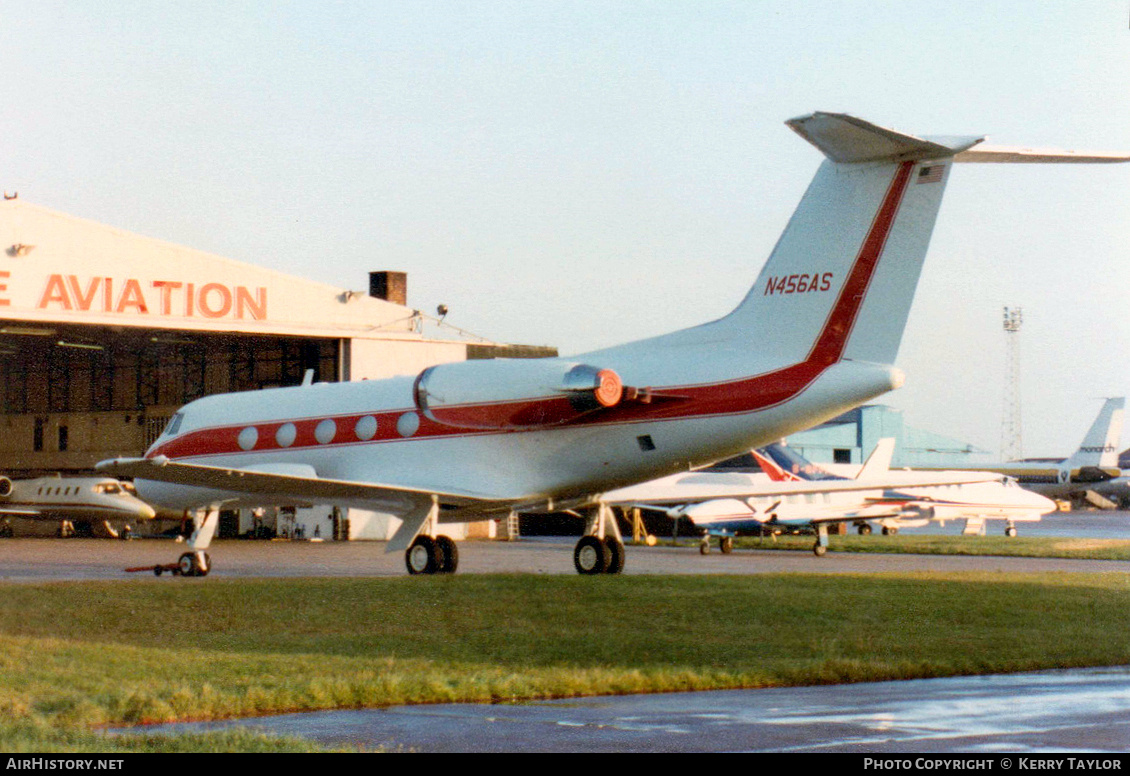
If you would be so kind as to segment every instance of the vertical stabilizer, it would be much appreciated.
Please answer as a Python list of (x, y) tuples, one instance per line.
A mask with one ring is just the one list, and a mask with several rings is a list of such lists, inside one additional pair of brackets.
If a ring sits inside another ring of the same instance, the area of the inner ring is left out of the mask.
[(878, 440), (874, 449), (856, 475), (854, 479), (863, 481), (881, 478), (889, 473), (896, 440), (892, 437), (886, 437)]
[(1124, 415), (1125, 397), (1115, 397), (1107, 399), (1078, 449), (1065, 463), (1073, 471), (1086, 467), (1096, 467), (1104, 469), (1118, 469), (1118, 446), (1121, 438)]
[(893, 364), (954, 155), (978, 142), (980, 138), (948, 139), (945, 143), (906, 135), (842, 114), (816, 113), (786, 123), (827, 156), (746, 299), (725, 321), (759, 337), (770, 337), (787, 361), (801, 361), (814, 356), (827, 363), (846, 358)]
[(772, 342), (772, 350), (786, 362), (832, 363), (842, 358), (885, 364), (895, 361), (949, 173), (954, 162), (1039, 163), (1120, 162), (1130, 160), (1126, 154), (981, 147), (982, 137), (918, 137), (882, 127), (845, 114), (817, 112), (785, 123), (827, 156), (743, 303), (720, 323), (730, 326), (729, 336)]

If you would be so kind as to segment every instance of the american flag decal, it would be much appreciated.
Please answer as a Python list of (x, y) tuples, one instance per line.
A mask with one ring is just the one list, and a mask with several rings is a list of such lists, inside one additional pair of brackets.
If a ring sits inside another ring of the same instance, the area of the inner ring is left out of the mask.
[(920, 184), (941, 182), (945, 168), (945, 164), (936, 164), (932, 165), (927, 165), (920, 168), (916, 182)]

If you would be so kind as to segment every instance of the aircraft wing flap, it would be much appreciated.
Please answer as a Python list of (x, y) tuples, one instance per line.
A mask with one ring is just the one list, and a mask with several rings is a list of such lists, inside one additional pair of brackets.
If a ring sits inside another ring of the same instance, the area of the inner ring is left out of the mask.
[(496, 501), (501, 505), (504, 501), (485, 494), (469, 492), (447, 492), (411, 487), (320, 478), (314, 475), (312, 467), (292, 467), (294, 471), (306, 470), (308, 474), (221, 467), (171, 461), (162, 457), (154, 458), (121, 458), (100, 462), (95, 468), (116, 476), (164, 482), (239, 493), (292, 497), (300, 500), (331, 503), (344, 501), (363, 502), (375, 505), (386, 504), (401, 509), (406, 505), (436, 496), (444, 503), (458, 506), (481, 505), (485, 502)]

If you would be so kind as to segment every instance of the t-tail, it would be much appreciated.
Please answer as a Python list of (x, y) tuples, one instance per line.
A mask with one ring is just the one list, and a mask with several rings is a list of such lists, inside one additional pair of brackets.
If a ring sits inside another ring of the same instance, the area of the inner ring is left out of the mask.
[[(984, 137), (919, 137), (888, 129), (845, 114), (818, 112), (785, 123), (826, 156), (746, 298), (730, 314), (714, 322), (648, 341), (662, 347), (712, 348), (716, 359), (751, 357), (764, 371), (796, 365), (812, 376), (842, 360), (894, 365), (932, 232), (952, 166), (956, 162), (1096, 162), (1127, 161), (1130, 157), (1099, 153), (978, 147)], [(711, 371), (703, 358), (699, 365), (703, 372)], [(615, 354), (618, 347), (600, 353)]]
[(757, 342), (769, 338), (786, 362), (813, 361), (826, 366), (844, 358), (893, 365), (954, 156), (983, 140), (979, 137), (930, 140), (896, 132), (843, 114), (817, 113), (786, 123), (827, 156), (746, 298), (722, 323), (739, 327)]

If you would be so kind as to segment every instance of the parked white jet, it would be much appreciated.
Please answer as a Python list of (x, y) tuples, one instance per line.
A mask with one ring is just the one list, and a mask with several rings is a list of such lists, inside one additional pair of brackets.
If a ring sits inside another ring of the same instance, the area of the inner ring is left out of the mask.
[(785, 529), (808, 529), (818, 534), (813, 550), (819, 556), (826, 552), (828, 526), (844, 523), (858, 524), (862, 533), (870, 533), (869, 520), (878, 520), (886, 533), (895, 533), (899, 527), (937, 521), (964, 519), (980, 527), (987, 518), (1007, 520), (1006, 534), (1015, 535), (1015, 522), (1040, 520), (1041, 515), (1055, 510), (1055, 502), (1019, 487), (1013, 479), (989, 472), (957, 471), (927, 472), (889, 469), (895, 439), (881, 439), (865, 464), (851, 480), (825, 472), (783, 445), (773, 445), (751, 453), (761, 472), (736, 469), (731, 461), (694, 473), (677, 475), (607, 493), (603, 497), (608, 504), (663, 510), (672, 519), (688, 518), (704, 534), (700, 550), (706, 555), (711, 537), (716, 537), (723, 552), (731, 551), (733, 536)]
[(969, 469), (998, 472), (1016, 478), (1023, 487), (1051, 498), (1066, 499), (1091, 491), (1112, 498), (1121, 498), (1129, 495), (1118, 462), (1118, 447), (1123, 429), (1125, 397), (1107, 398), (1076, 452), (1066, 459), (1029, 459), (1000, 463), (972, 464)]
[(133, 522), (154, 519), (155, 510), (136, 496), (132, 485), (109, 477), (42, 477), (24, 480), (13, 480), (0, 475), (0, 535), (12, 536), (13, 530), (9, 518), (17, 518), (59, 522), (61, 537), (78, 532), (115, 537), (131, 532)]
[[(815, 113), (786, 123), (827, 156), (745, 300), (729, 315), (701, 326), (568, 359), (473, 361), (432, 366), (416, 376), (204, 397), (183, 407), (143, 458), (103, 461), (102, 470), (136, 478), (141, 497), (158, 505), (200, 509), (199, 526), (180, 562), (188, 574), (208, 573), (207, 548), (214, 532), (220, 505), (272, 505), (316, 501), (394, 513), (404, 520), (387, 549), (404, 552), (411, 574), (455, 570), (454, 544), (436, 535), (437, 523), (493, 519), (514, 511), (595, 506), (601, 492), (716, 461), (810, 427), (901, 385), (904, 375), (893, 365), (952, 161), (1128, 161), (1126, 156), (984, 149), (980, 137), (919, 138), (841, 114)], [(622, 568), (623, 546), (609, 510), (594, 508), (573, 556), (579, 573), (599, 573)]]

